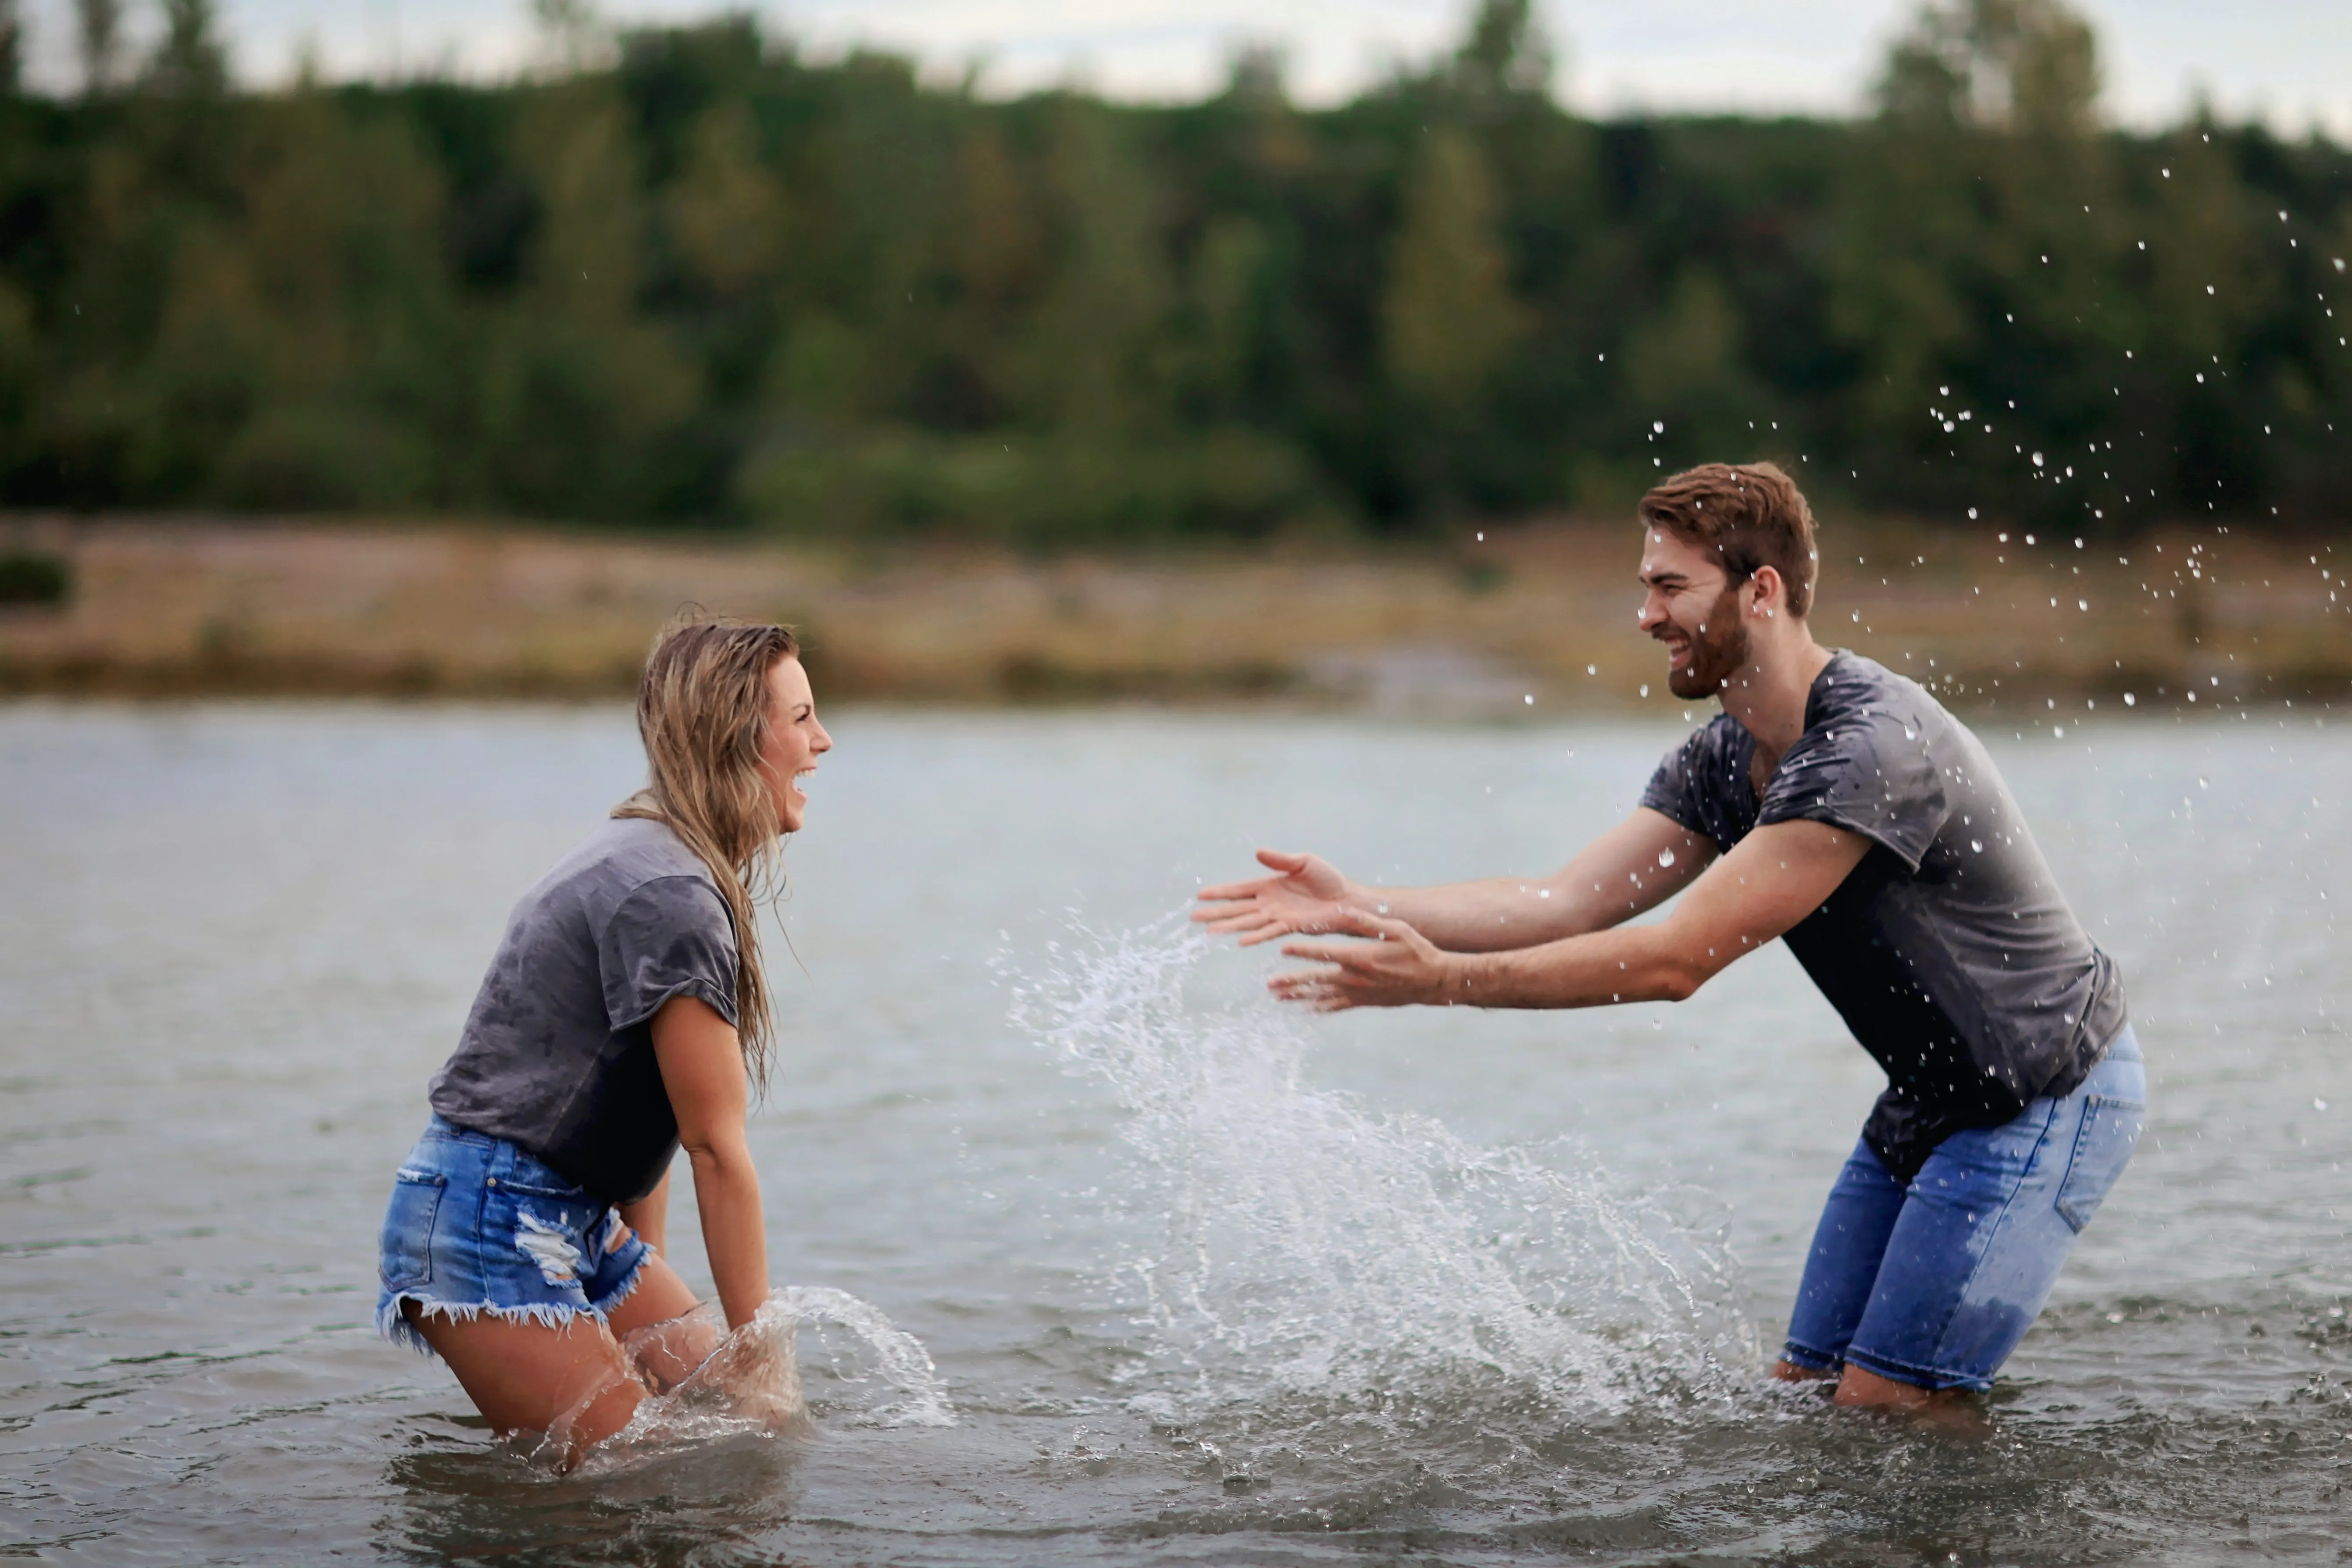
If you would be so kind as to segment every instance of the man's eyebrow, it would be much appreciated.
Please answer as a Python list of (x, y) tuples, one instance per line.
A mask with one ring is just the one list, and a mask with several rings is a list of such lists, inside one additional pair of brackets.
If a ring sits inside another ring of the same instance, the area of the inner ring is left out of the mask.
[(1654, 584), (1690, 581), (1687, 574), (1677, 570), (1663, 568), (1655, 571), (1637, 573), (1637, 580), (1645, 583)]

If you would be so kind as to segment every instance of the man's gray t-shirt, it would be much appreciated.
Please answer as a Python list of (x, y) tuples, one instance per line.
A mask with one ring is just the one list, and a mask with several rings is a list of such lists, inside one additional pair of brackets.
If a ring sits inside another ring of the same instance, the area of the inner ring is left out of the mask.
[(1756, 827), (1793, 820), (1817, 821), (1867, 838), (1873, 847), (1822, 907), (1785, 934), (1790, 949), (1890, 1080), (1863, 1134), (1887, 1169), (1906, 1182), (1949, 1133), (2011, 1121), (2033, 1098), (2072, 1093), (2126, 1025), (2124, 991), (2113, 962), (2090, 941), (2064, 901), (2013, 800), (1979, 740), (1921, 686), (1858, 654), (1838, 652), (1811, 688), (1803, 732), (1782, 758), (1759, 802), (1750, 782), (1755, 739), (1727, 714), (1701, 727), (1661, 763), (1641, 802), (1728, 851)]
[(509, 1140), (609, 1203), (634, 1202), (658, 1185), (678, 1146), (677, 1123), (652, 1047), (651, 1019), (674, 997), (692, 995), (735, 1024), (737, 948), (731, 917), (708, 867), (666, 824), (646, 819), (618, 819), (601, 826), (517, 903), (454, 1053), (431, 1082), (431, 1109), (457, 1126)]

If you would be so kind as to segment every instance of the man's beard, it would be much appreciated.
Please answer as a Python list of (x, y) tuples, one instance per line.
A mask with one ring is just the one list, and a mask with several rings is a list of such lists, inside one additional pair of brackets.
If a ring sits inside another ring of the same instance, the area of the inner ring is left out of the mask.
[(1739, 613), (1736, 587), (1727, 588), (1708, 612), (1703, 626), (1692, 641), (1689, 662), (1679, 670), (1669, 671), (1669, 688), (1677, 698), (1695, 699), (1714, 696), (1749, 659), (1749, 631)]

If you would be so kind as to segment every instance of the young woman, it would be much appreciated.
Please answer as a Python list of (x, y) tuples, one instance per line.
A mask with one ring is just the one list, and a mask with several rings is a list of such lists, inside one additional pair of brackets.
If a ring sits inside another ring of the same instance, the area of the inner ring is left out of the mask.
[[(496, 1430), (545, 1432), (572, 1455), (625, 1427), (642, 1398), (682, 1378), (715, 1343), (716, 1329), (646, 1333), (694, 1308), (694, 1295), (661, 1257), (671, 1162), (681, 1144), (689, 1155), (704, 1239), (728, 1327), (748, 1323), (769, 1294), (760, 1187), (744, 1137), (749, 1085), (764, 1081), (771, 1026), (751, 894), (806, 810), (799, 781), (830, 747), (791, 632), (783, 627), (695, 621), (667, 628), (651, 652), (638, 689), (637, 717), (651, 779), (517, 904), (455, 1052), (428, 1088), (433, 1120), (397, 1173), (381, 1238), (380, 1332), (444, 1358)], [(630, 1341), (659, 1349), (632, 1355)]]

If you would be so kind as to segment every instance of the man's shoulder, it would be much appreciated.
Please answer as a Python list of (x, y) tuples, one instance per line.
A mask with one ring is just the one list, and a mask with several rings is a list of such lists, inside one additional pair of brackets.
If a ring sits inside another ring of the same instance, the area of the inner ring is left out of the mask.
[(1748, 738), (1748, 731), (1728, 713), (1718, 713), (1691, 731), (1679, 745), (1678, 751), (1686, 758), (1725, 756), (1740, 749)]
[(1843, 649), (1837, 650), (1815, 683), (1809, 699), (1805, 730), (1809, 737), (1831, 729), (1864, 730), (1887, 725), (1907, 728), (1916, 734), (1926, 728), (1957, 723), (1927, 686), (1865, 656)]

